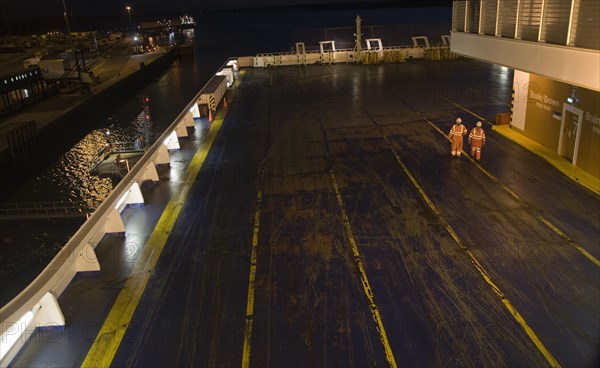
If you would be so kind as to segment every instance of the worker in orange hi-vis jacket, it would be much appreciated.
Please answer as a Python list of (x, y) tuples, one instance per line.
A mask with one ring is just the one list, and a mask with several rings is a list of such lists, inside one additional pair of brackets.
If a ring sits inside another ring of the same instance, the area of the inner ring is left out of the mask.
[(449, 133), (448, 137), (451, 141), (451, 145), (452, 157), (461, 157), (461, 155), (463, 144), (463, 138), (467, 133), (467, 129), (462, 123), (462, 118), (457, 118)]
[(471, 131), (469, 135), (468, 140), (471, 146), (471, 156), (475, 157), (476, 161), (479, 161), (481, 156), (481, 150), (486, 141), (485, 133), (483, 129), (482, 130), (482, 125), (481, 121), (477, 121), (476, 126)]

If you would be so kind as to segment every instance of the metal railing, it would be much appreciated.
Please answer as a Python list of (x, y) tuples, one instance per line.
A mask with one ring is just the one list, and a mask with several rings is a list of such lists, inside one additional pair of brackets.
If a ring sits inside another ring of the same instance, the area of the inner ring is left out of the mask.
[(12, 203), (0, 204), (0, 220), (23, 219), (40, 219), (63, 218), (85, 217), (87, 213), (94, 211), (83, 203), (61, 202), (37, 202), (33, 203)]
[[(62, 293), (78, 272), (100, 271), (100, 264), (94, 250), (106, 233), (122, 233), (126, 231), (120, 213), (127, 205), (145, 203), (139, 185), (148, 180), (159, 181), (156, 166), (170, 163), (169, 150), (179, 149), (178, 136), (187, 136), (187, 126), (193, 126), (192, 111), (200, 97), (198, 93), (157, 140), (146, 150), (145, 154), (116, 186), (108, 196), (61, 249), (38, 276), (14, 298), (0, 309), (0, 330), (2, 334), (3, 344), (0, 354), (0, 366), (8, 365), (38, 326), (60, 326), (65, 324), (65, 319), (57, 299)], [(56, 212), (65, 211), (65, 207), (58, 205), (49, 206), (35, 211), (51, 213), (54, 207)], [(7, 212), (11, 210), (29, 208), (25, 213), (33, 213), (32, 206), (14, 206), (6, 208)]]

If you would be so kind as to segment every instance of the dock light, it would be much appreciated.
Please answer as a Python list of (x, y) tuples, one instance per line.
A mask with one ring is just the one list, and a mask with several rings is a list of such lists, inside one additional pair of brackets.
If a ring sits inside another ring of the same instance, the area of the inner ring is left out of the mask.
[(569, 97), (567, 97), (567, 103), (571, 104), (578, 103), (579, 101), (578, 97), (576, 95), (577, 88), (576, 86), (572, 86), (571, 89), (571, 93)]
[(131, 14), (131, 8), (132, 10), (131, 6), (127, 5), (129, 6), (126, 6), (126, 9), (128, 13), (129, 20), (130, 26), (130, 30), (133, 30)]

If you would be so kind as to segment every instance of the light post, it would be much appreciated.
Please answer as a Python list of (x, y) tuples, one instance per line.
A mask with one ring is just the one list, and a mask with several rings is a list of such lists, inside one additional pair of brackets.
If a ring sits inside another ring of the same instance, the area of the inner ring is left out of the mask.
[(64, 17), (66, 25), (67, 31), (68, 38), (71, 39), (71, 34), (69, 22), (68, 18), (68, 14), (66, 6), (65, 0), (62, 0), (64, 11)]
[(132, 21), (131, 14), (131, 6), (126, 6), (126, 9), (128, 13), (130, 27), (130, 31), (133, 31)]

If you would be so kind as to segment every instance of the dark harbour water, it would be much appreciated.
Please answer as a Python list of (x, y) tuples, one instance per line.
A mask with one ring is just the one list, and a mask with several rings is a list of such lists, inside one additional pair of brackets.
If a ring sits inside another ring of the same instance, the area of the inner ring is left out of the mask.
[[(175, 61), (167, 71), (146, 82), (120, 86), (118, 96), (93, 104), (66, 124), (77, 128), (70, 131), (70, 136), (59, 141), (44, 157), (44, 164), (27, 179), (18, 182), (17, 189), (3, 190), (0, 196), (0, 202), (9, 203), (63, 201), (84, 202), (94, 207), (107, 196), (114, 184), (108, 179), (88, 175), (87, 158), (94, 148), (104, 143), (106, 130), (110, 130), (112, 139), (125, 138), (132, 134), (131, 123), (142, 110), (141, 99), (149, 96), (154, 136), (159, 136), (228, 57), (257, 55), (257, 53), (287, 51), (294, 47), (295, 42), (305, 42), (306, 49), (316, 48), (319, 40), (335, 39), (337, 48), (351, 48), (356, 15), (361, 15), (365, 37), (381, 37), (385, 45), (411, 45), (411, 36), (427, 35), (434, 44), (442, 34), (449, 34), (451, 12), (449, 8), (431, 8), (427, 9), (363, 9), (320, 12), (305, 10), (289, 10), (285, 9), (211, 13), (194, 15), (197, 25), (193, 33), (194, 56)], [(32, 220), (28, 221), (0, 221), (0, 305), (8, 302), (39, 273), (78, 228), (84, 220)]]

